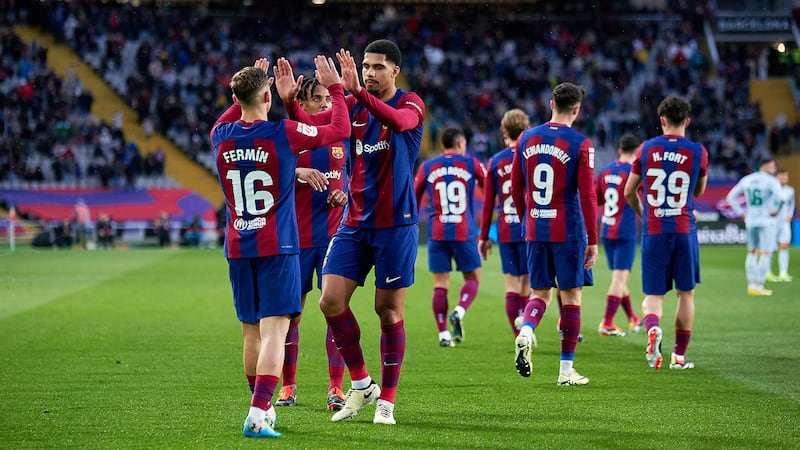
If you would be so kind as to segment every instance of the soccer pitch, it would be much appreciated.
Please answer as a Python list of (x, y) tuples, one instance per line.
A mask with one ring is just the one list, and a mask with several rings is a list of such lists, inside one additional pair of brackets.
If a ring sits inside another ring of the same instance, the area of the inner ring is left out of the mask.
[[(650, 370), (644, 359), (645, 333), (618, 338), (598, 336), (596, 330), (603, 314), (609, 275), (602, 254), (595, 270), (596, 286), (584, 289), (582, 323), (585, 340), (576, 350), (576, 369), (592, 381), (586, 387), (557, 387), (559, 340), (555, 327), (558, 312), (554, 302), (537, 331), (540, 348), (533, 353), (534, 371), (530, 378), (520, 378), (513, 366), (513, 339), (504, 314), (504, 288), (496, 250), (485, 265), (478, 297), (464, 320), (465, 342), (454, 348), (440, 348), (431, 311), (432, 282), (423, 246), (417, 261), (416, 283), (406, 295), (407, 352), (398, 389), (395, 426), (372, 425), (373, 405), (348, 422), (332, 423), (325, 406), (328, 379), (324, 343), (324, 321), (317, 305), (318, 291), (310, 293), (302, 325), (298, 372), (298, 407), (278, 409), (279, 439), (265, 442), (244, 439), (240, 431), (251, 397), (242, 371), (240, 327), (234, 315), (225, 261), (220, 250), (37, 251), (25, 247), (0, 253), (0, 448), (224, 448), (266, 446), (288, 448), (748, 448), (797, 448), (800, 444), (800, 388), (795, 378), (800, 367), (799, 282), (767, 285), (776, 292), (772, 297), (747, 297), (744, 275), (744, 247), (706, 247), (701, 248), (702, 282), (696, 293), (697, 316), (687, 357), (698, 366), (691, 371)], [(372, 377), (379, 379), (379, 329), (372, 302), (372, 279), (357, 291), (351, 304), (361, 324), (364, 352)], [(674, 292), (665, 301), (663, 350), (667, 358), (674, 342)], [(638, 261), (630, 282), (635, 310), (641, 312)], [(456, 273), (451, 280), (450, 309), (455, 305), (462, 278)], [(792, 248), (794, 275), (800, 275), (800, 249)], [(624, 312), (618, 312), (617, 324), (625, 326)]]

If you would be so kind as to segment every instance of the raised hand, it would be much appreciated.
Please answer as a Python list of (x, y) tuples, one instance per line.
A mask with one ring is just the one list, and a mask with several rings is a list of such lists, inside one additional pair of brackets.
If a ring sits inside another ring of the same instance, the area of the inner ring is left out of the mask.
[[(255, 61), (254, 66), (254, 67), (262, 69), (264, 72), (268, 74), (270, 64), (267, 58), (260, 58)], [(272, 86), (275, 81), (275, 77), (269, 77), (268, 79), (268, 83), (270, 87)]]
[(358, 74), (358, 70), (354, 59), (348, 50), (340, 49), (336, 56), (340, 64), (342, 72), (342, 83), (344, 88), (354, 94), (360, 93), (361, 87)]
[(296, 81), (294, 78), (293, 71), (290, 63), (285, 58), (281, 57), (278, 60), (276, 65), (273, 70), (275, 75), (275, 85), (279, 96), (285, 105), (294, 101), (296, 96), (300, 90), (303, 79), (303, 75), (299, 75)]
[(320, 84), (326, 87), (326, 88), (334, 84), (341, 83), (341, 78), (336, 69), (333, 59), (321, 55), (317, 55), (314, 60), (316, 68), (315, 75)]

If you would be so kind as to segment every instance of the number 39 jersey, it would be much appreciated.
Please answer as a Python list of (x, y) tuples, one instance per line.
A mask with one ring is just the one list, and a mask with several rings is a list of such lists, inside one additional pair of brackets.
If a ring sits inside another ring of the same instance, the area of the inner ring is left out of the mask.
[(557, 242), (586, 241), (590, 245), (597, 245), (596, 207), (597, 199), (594, 186), (594, 147), (591, 141), (582, 134), (565, 125), (552, 122), (548, 122), (523, 132), (518, 139), (512, 169), (512, 194), (519, 213), (525, 215), (526, 231), (526, 240), (536, 242)]
[(600, 237), (605, 239), (618, 240), (637, 240), (635, 214), (632, 208), (628, 205), (624, 196), (624, 188), (631, 169), (631, 164), (617, 160), (608, 164), (599, 171), (596, 182), (596, 192), (599, 204), (603, 208), (600, 223)]
[(694, 190), (699, 179), (707, 174), (708, 153), (702, 144), (691, 141), (681, 136), (671, 135), (664, 135), (645, 141), (638, 150), (632, 165), (631, 173), (641, 176), (643, 181), (643, 208), (642, 235), (675, 234), (687, 234), (696, 232), (694, 209)]
[(484, 166), (474, 157), (446, 152), (425, 162), (419, 167), (414, 184), (418, 203), (425, 191), (430, 197), (430, 205), (428, 235), (429, 240), (442, 241), (461, 241), (476, 240), (477, 232), (473, 204), (474, 193), (476, 182), (482, 187), (485, 174)]

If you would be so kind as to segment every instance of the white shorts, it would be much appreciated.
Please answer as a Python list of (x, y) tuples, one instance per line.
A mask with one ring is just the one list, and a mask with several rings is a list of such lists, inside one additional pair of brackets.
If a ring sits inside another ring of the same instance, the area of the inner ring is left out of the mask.
[(791, 243), (791, 223), (786, 221), (781, 221), (777, 226), (777, 242), (780, 244), (787, 244)]
[(758, 250), (762, 252), (771, 252), (775, 251), (777, 244), (775, 233), (775, 225), (770, 225), (766, 226), (752, 226), (747, 228), (747, 247), (748, 251)]

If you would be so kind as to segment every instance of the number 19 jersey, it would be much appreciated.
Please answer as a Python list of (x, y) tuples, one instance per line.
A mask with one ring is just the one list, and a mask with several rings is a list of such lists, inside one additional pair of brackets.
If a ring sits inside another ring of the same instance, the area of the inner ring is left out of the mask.
[(646, 141), (639, 147), (632, 165), (631, 173), (642, 177), (644, 193), (642, 224), (642, 236), (665, 234), (687, 234), (696, 232), (696, 227), (694, 213), (694, 190), (699, 179), (707, 174), (708, 153), (702, 144), (690, 141), (684, 137), (675, 135), (662, 135)]
[(477, 231), (473, 207), (473, 201), (476, 182), (482, 187), (486, 169), (475, 157), (446, 152), (425, 162), (419, 167), (415, 180), (415, 190), (418, 199), (422, 197), (422, 192), (426, 190), (430, 199), (429, 228), (428, 236), (430, 240), (441, 241), (456, 241), (463, 242), (476, 239)]

